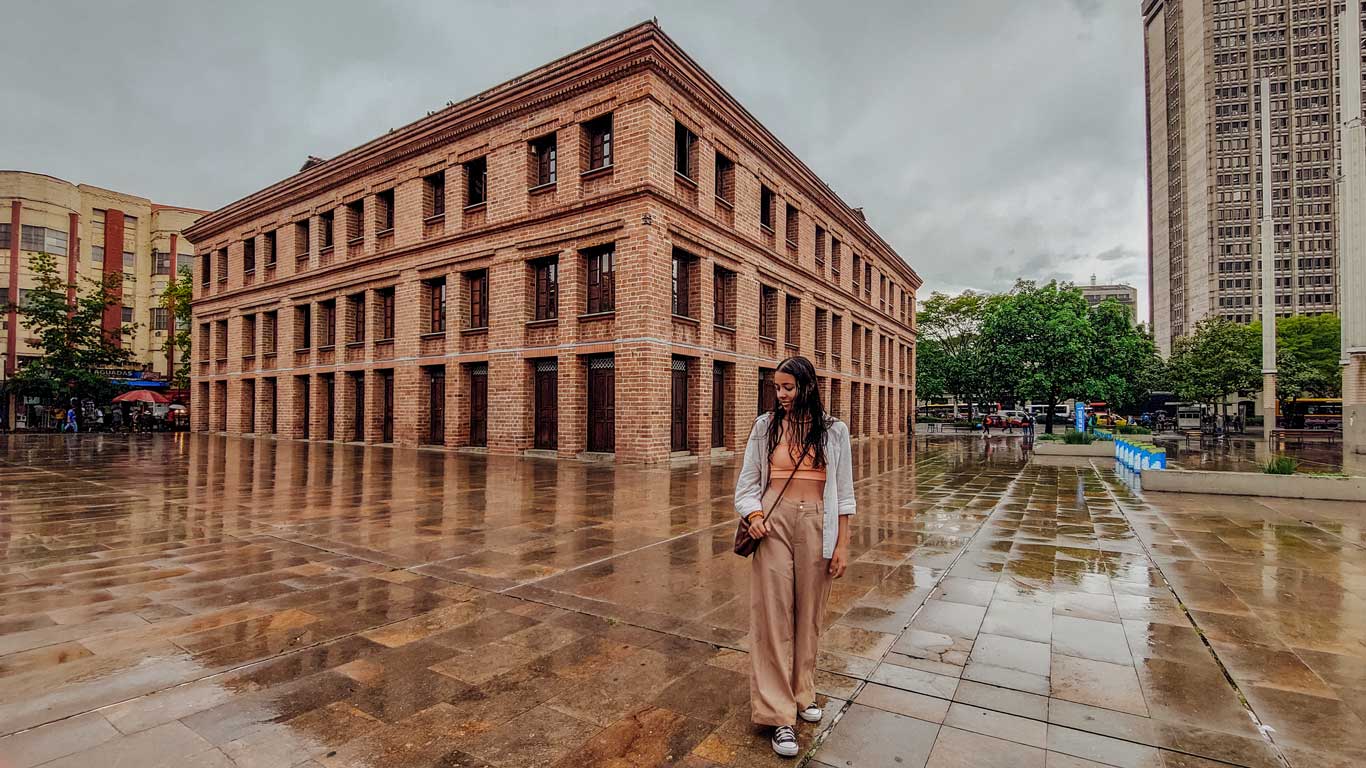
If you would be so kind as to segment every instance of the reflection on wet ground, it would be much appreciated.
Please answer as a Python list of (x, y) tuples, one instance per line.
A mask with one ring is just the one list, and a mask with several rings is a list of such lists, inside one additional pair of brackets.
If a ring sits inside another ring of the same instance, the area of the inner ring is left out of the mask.
[[(90, 436), (0, 437), (0, 764), (19, 766), (741, 766), (782, 764), (747, 719), (747, 563), (730, 554), (733, 459), (670, 467), (637, 467), (202, 436)], [(850, 572), (833, 590), (818, 679), (827, 718), (799, 730), (804, 744), (823, 738), (810, 765), (1196, 766), (1355, 765), (1366, 759), (1357, 736), (1366, 724), (1366, 536), (1347, 506), (1134, 493), (1105, 462), (1068, 467), (1030, 464), (1018, 439), (922, 438), (913, 445), (865, 440), (855, 447), (858, 504)]]
[[(1218, 471), (1260, 472), (1267, 459), (1263, 441), (1249, 433), (1221, 439), (1189, 440), (1182, 438), (1158, 436), (1154, 441), (1167, 451), (1169, 461), (1179, 468)], [(1301, 472), (1340, 472), (1343, 466), (1341, 435), (1339, 432), (1331, 444), (1324, 436), (1297, 442), (1278, 441), (1275, 453), (1295, 458)]]

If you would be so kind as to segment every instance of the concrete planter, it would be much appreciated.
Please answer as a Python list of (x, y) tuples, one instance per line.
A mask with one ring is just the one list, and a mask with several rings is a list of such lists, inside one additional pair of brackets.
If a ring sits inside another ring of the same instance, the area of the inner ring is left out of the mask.
[(1142, 491), (1168, 492), (1352, 501), (1366, 501), (1366, 477), (1316, 477), (1304, 475), (1275, 475), (1259, 473), (1182, 470), (1150, 470), (1142, 471)]
[(1097, 441), (1090, 444), (1069, 444), (1058, 442), (1036, 441), (1033, 446), (1033, 454), (1041, 456), (1070, 456), (1093, 457), (1114, 457), (1114, 443)]

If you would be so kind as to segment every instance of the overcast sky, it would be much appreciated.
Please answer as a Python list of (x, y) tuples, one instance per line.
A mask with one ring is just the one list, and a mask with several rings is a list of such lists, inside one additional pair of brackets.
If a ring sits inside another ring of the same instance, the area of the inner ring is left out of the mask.
[(330, 156), (650, 17), (851, 205), (863, 206), (872, 224), (919, 272), (929, 290), (1003, 289), (1017, 278), (1126, 281), (1140, 288), (1142, 318), (1147, 309), (1142, 29), (1137, 0), (888, 0), (884, 2), (567, 1), (558, 3), (341, 0), (326, 2), (70, 2), (66, 0), (8, 0), (5, 21), (8, 77), (0, 78), (0, 168), (23, 169), (145, 196), (163, 203), (215, 209), (297, 171), (307, 154)]

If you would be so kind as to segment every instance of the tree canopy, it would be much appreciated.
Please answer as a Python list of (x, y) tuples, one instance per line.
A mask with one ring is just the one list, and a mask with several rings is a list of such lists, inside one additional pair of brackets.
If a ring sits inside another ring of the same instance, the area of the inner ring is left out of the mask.
[[(30, 259), (30, 268), (35, 284), (18, 310), (41, 352), (40, 356), (21, 367), (9, 384), (17, 393), (52, 400), (68, 397), (106, 399), (113, 396), (116, 387), (96, 369), (128, 366), (131, 357), (129, 351), (115, 343), (116, 336), (103, 332), (102, 321), (106, 308), (118, 304), (115, 292), (122, 275), (109, 275), (102, 281), (82, 277), (83, 286), (68, 282), (59, 271), (54, 257), (46, 253), (36, 253)], [(131, 332), (136, 325), (128, 324), (119, 327), (118, 334)], [(75, 291), (75, 303), (68, 302), (68, 288)]]

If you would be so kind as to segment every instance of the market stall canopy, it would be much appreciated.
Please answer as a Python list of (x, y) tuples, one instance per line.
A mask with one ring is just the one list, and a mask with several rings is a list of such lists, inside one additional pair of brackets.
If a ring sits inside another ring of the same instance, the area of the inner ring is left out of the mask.
[(138, 402), (162, 404), (171, 402), (165, 397), (155, 392), (148, 390), (139, 389), (130, 391), (122, 394), (114, 398), (112, 402)]

